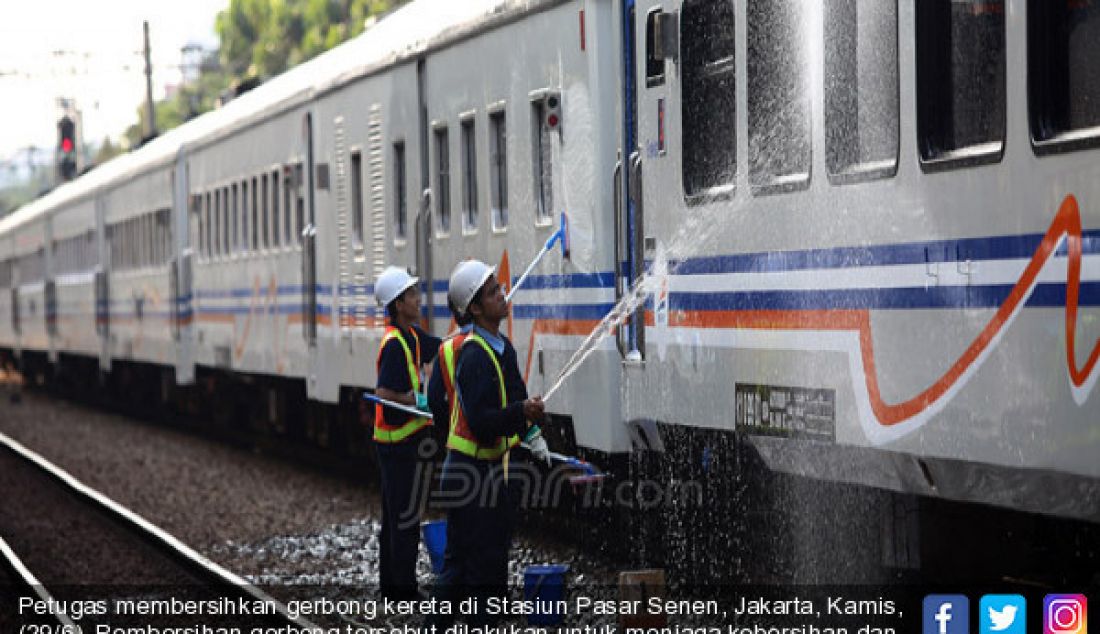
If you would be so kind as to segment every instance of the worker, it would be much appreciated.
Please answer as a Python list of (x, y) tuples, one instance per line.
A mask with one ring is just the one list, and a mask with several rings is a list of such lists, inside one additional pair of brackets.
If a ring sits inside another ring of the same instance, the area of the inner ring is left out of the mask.
[[(421, 443), (430, 438), (431, 419), (414, 415), (381, 405), (376, 405), (373, 437), (381, 473), (382, 517), (379, 539), (379, 584), (382, 597), (397, 599), (415, 599), (419, 597), (416, 575), (421, 511), (419, 497), (413, 489), (419, 469), (425, 468)], [(377, 396), (428, 412), (423, 386), (422, 367), (433, 360), (441, 340), (426, 333), (416, 325), (420, 318), (420, 292), (417, 279), (399, 267), (388, 267), (379, 277), (375, 287), (376, 299), (386, 309), (388, 324), (380, 344), (377, 362)]]
[[(468, 323), (468, 329), (442, 343), (430, 389), (433, 413), (442, 414), (445, 405), (449, 429), (441, 485), (441, 500), (448, 505), (447, 543), (443, 570), (437, 580), (436, 598), (458, 605), (461, 600), (472, 596), (481, 610), (469, 618), (472, 625), (490, 625), (496, 619), (485, 613), (486, 597), (505, 593), (517, 499), (506, 478), (510, 452), (522, 438), (533, 456), (549, 463), (549, 450), (537, 424), (545, 417), (541, 397), (529, 397), (518, 364), (516, 351), (509, 340), (499, 332), (500, 323), (508, 314), (507, 303), (493, 268), (474, 259), (459, 264), (450, 277), (447, 300), (458, 324)], [(451, 618), (443, 616), (428, 621), (440, 627), (449, 627)], [(465, 491), (462, 495), (448, 496), (448, 492)], [(446, 394), (445, 404), (439, 397)]]

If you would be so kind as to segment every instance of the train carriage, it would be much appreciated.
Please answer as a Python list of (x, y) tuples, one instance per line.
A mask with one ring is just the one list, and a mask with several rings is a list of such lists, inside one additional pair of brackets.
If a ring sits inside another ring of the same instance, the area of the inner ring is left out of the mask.
[(99, 245), (97, 241), (97, 217), (94, 197), (88, 196), (69, 203), (52, 213), (50, 220), (52, 231), (51, 249), (52, 255), (51, 275), (56, 295), (55, 340), (59, 354), (70, 354), (97, 359), (101, 348), (99, 333), (96, 326), (96, 302), (95, 277), (98, 266)]
[(43, 370), (51, 353), (51, 339), (48, 325), (46, 270), (47, 264), (46, 246), (49, 240), (46, 219), (32, 203), (8, 219), (11, 251), (10, 257), (15, 269), (12, 282), (13, 288), (11, 299), (13, 309), (9, 316), (11, 327), (15, 334), (15, 351), (17, 355), (26, 356), (29, 361), (27, 365), (37, 370)]
[[(1046, 72), (1066, 77), (1061, 100), (1094, 99), (1100, 83), (1073, 70), (1096, 45), (1100, 14), (1089, 2), (1064, 10), (1039, 3), (979, 2), (671, 3), (658, 0), (635, 3), (634, 106), (637, 112), (634, 215), (636, 259), (660, 262), (647, 321), (636, 320), (629, 334), (643, 361), (624, 370), (625, 418), (743, 431), (773, 469), (900, 490), (1098, 519), (1097, 445), (1088, 441), (1097, 416), (1089, 397), (1096, 378), (1096, 242), (1089, 229), (1099, 224), (1097, 153), (1081, 143), (1100, 122), (1095, 106), (1073, 116), (1057, 134), (1039, 128), (1068, 104), (1039, 102), (1027, 92)], [(1035, 49), (1055, 45), (1028, 20), (1057, 20), (1074, 35), (1067, 55), (1045, 57)], [(660, 37), (669, 16), (679, 17), (679, 56), (654, 57)], [(1050, 490), (1051, 479), (1064, 481), (1070, 496)], [(997, 492), (975, 472), (997, 479)], [(670, 395), (696, 393), (687, 403)]]

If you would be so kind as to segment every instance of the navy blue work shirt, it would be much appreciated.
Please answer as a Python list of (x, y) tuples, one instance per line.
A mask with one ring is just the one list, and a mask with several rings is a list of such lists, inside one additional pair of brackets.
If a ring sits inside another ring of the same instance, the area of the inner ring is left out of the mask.
[(503, 344), (501, 353), (495, 353), (504, 377), (507, 406), (502, 409), (498, 376), (495, 368), (485, 349), (476, 343), (470, 342), (463, 346), (456, 362), (456, 386), (459, 400), (471, 432), (481, 445), (492, 445), (501, 437), (524, 434), (527, 428), (522, 403), (529, 397), (518, 364), (517, 353), (510, 341), (502, 335), (496, 335)]
[[(378, 387), (389, 389), (402, 395), (413, 389), (408, 370), (408, 362), (400, 342), (395, 339), (390, 339), (381, 351), (378, 368)], [(420, 361), (422, 365), (433, 361), (438, 351), (441, 340), (427, 333), (417, 326), (412, 326), (420, 343)], [(386, 408), (385, 413), (386, 422), (392, 426), (398, 426), (408, 421), (413, 416), (392, 408)], [(409, 330), (399, 330), (399, 335), (404, 339), (415, 361), (416, 355), (416, 342)]]

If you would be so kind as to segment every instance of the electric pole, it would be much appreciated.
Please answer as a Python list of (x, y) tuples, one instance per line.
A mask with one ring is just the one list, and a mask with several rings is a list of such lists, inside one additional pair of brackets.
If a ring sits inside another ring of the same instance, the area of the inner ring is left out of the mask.
[(157, 131), (155, 117), (155, 110), (152, 92), (152, 75), (151, 52), (148, 20), (143, 22), (144, 36), (144, 51), (146, 83), (146, 100), (147, 118), (146, 135), (145, 140), (149, 140), (157, 135)]

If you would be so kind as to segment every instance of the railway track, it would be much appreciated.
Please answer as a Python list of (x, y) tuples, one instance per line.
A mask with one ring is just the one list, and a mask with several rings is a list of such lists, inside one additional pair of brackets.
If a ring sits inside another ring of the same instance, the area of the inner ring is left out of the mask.
[(82, 484), (69, 474), (8, 437), (0, 435), (0, 513), (0, 631), (16, 633), (64, 632), (68, 634), (88, 634), (109, 628), (262, 627), (288, 632), (309, 631), (317, 626), (305, 620), (292, 618), (285, 605), (213, 562), (114, 501)]

